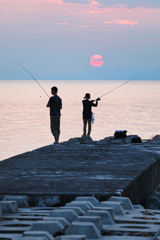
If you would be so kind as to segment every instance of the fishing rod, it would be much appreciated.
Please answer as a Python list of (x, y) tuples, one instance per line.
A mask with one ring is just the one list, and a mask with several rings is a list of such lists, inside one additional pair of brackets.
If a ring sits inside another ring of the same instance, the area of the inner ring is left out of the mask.
[(45, 93), (49, 98), (50, 98), (46, 91), (44, 89), (40, 84), (28, 70), (20, 64), (14, 60), (10, 59), (10, 60), (14, 62), (24, 69), (37, 83)]
[(139, 75), (132, 79), (127, 81), (124, 83), (120, 85), (106, 93), (99, 97), (100, 98), (101, 98), (106, 95), (110, 93), (111, 92), (112, 92), (117, 89), (131, 81), (143, 75), (142, 73), (141, 75)]

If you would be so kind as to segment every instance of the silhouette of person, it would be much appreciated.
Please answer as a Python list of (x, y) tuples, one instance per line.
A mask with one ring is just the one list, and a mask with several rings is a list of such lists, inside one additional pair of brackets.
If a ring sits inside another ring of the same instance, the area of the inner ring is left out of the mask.
[(59, 144), (60, 128), (60, 118), (61, 114), (60, 112), (62, 108), (62, 102), (61, 98), (57, 95), (58, 89), (58, 88), (54, 86), (54, 87), (51, 88), (51, 94), (53, 95), (49, 100), (46, 107), (50, 107), (50, 121), (51, 131), (54, 137), (55, 141), (52, 145), (57, 144)]
[[(95, 99), (97, 100), (89, 100), (91, 97), (89, 93), (86, 93), (84, 99), (86, 99), (82, 101), (83, 107), (83, 133), (82, 137), (90, 136), (91, 132), (91, 125), (92, 111), (92, 107), (97, 107), (98, 105), (98, 101), (101, 99), (99, 98)], [(86, 136), (86, 131), (87, 125), (88, 123), (88, 132)], [(96, 102), (96, 103), (93, 102), (97, 101)]]

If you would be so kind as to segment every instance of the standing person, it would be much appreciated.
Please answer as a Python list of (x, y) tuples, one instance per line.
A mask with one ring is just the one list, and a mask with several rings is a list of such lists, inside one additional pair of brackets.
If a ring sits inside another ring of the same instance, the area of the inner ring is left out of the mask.
[[(87, 136), (90, 136), (91, 130), (91, 122), (92, 112), (91, 110), (93, 105), (93, 107), (97, 107), (98, 105), (98, 101), (101, 99), (99, 98), (95, 99), (97, 100), (93, 100), (89, 101), (90, 97), (91, 97), (89, 93), (86, 93), (84, 99), (86, 99), (82, 101), (83, 107), (83, 133), (82, 137), (86, 137), (86, 128), (88, 123), (88, 131)], [(93, 102), (96, 101), (96, 103)]]
[(61, 115), (60, 111), (62, 108), (62, 102), (61, 98), (57, 95), (58, 89), (58, 88), (54, 86), (54, 87), (51, 88), (51, 94), (54, 96), (50, 98), (46, 107), (50, 107), (50, 121), (51, 131), (54, 137), (55, 141), (52, 145), (60, 144), (59, 143), (60, 127), (60, 117)]

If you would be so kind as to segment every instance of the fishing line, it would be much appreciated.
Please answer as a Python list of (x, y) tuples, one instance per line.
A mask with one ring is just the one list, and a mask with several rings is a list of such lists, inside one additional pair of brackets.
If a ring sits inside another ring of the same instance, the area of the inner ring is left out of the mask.
[(124, 83), (120, 85), (106, 93), (99, 97), (100, 98), (101, 98), (106, 95), (110, 93), (111, 92), (112, 92), (117, 89), (131, 81), (143, 75), (142, 73), (141, 75), (139, 75), (132, 79), (127, 81)]
[(20, 66), (33, 78), (41, 88), (49, 98), (50, 98), (48, 94), (47, 93), (40, 84), (28, 70), (20, 64), (14, 60), (10, 59), (10, 60), (14, 62)]

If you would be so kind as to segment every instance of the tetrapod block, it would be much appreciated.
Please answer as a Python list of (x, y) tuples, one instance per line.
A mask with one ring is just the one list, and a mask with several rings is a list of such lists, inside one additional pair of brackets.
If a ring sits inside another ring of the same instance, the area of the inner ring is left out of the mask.
[(18, 211), (17, 202), (15, 201), (0, 201), (0, 205), (2, 210), (2, 214), (11, 213), (16, 213)]
[(68, 236), (68, 234), (72, 235), (70, 234), (75, 234), (86, 235), (86, 238), (89, 239), (100, 239), (102, 237), (99, 230), (97, 228), (93, 223), (87, 222), (73, 222), (66, 230), (65, 232)]
[(108, 213), (110, 212), (105, 211), (91, 210), (87, 211), (87, 212), (85, 216), (100, 216), (102, 221), (102, 224), (114, 224), (114, 222), (110, 214)]
[(78, 214), (73, 210), (53, 210), (53, 212), (52, 210), (48, 216), (49, 217), (63, 217), (65, 218), (70, 222), (74, 221), (77, 217), (78, 219)]
[(88, 201), (92, 203), (92, 205), (96, 206), (100, 203), (99, 202), (95, 197), (76, 197), (74, 201)]
[(25, 208), (29, 207), (29, 205), (26, 200), (25, 200), (23, 196), (5, 196), (3, 199), (3, 201), (16, 201), (17, 203), (18, 208)]
[(64, 226), (58, 221), (41, 221), (33, 223), (29, 231), (46, 231), (53, 235), (54, 234), (58, 231), (62, 231), (64, 230)]
[(108, 201), (119, 202), (123, 202), (124, 209), (127, 210), (134, 210), (134, 207), (129, 198), (125, 197), (117, 197), (114, 196), (110, 197)]
[(114, 209), (114, 214), (117, 215), (125, 215), (124, 209), (122, 207), (121, 201), (120, 203), (118, 202), (114, 202), (110, 201), (112, 202), (106, 201), (105, 202), (101, 202), (99, 205), (99, 207), (110, 207)]

